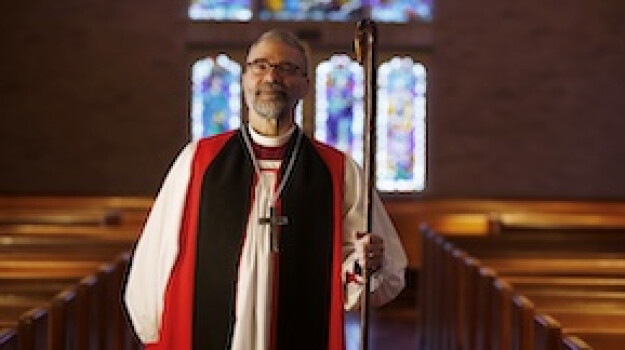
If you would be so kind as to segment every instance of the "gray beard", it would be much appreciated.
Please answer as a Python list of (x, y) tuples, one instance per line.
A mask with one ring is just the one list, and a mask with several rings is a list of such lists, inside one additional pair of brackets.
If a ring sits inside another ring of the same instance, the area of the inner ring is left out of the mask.
[(284, 112), (286, 107), (286, 103), (284, 100), (276, 101), (258, 101), (258, 100), (253, 103), (253, 108), (256, 113), (261, 116), (267, 119), (275, 119), (273, 120), (279, 119)]

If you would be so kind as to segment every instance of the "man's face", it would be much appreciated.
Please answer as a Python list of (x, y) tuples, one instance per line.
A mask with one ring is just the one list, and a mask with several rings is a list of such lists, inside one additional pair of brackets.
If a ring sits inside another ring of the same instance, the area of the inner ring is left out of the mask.
[(245, 100), (252, 117), (258, 116), (269, 119), (281, 119), (293, 117), (293, 112), (299, 99), (303, 98), (307, 91), (309, 82), (306, 74), (305, 59), (298, 50), (276, 40), (265, 40), (251, 48), (247, 58), (247, 66), (243, 78), (243, 85)]

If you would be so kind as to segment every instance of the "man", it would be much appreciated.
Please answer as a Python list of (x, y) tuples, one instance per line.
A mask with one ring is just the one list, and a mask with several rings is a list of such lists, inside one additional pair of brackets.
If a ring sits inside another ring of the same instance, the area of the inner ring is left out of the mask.
[(290, 33), (274, 30), (264, 34), (250, 47), (243, 79), (245, 101), (249, 109), (248, 121), (241, 128), (187, 145), (173, 165), (156, 200), (135, 251), (125, 293), (125, 301), (136, 332), (148, 349), (265, 350), (344, 350), (343, 308), (355, 308), (363, 291), (359, 270), (367, 268), (373, 272), (371, 303), (380, 305), (394, 298), (404, 286), (405, 253), (379, 198), (375, 197), (374, 230), (379, 235), (362, 235), (366, 227), (362, 203), (364, 192), (360, 171), (353, 161), (340, 152), (307, 138), (294, 123), (294, 110), (309, 88), (307, 59), (302, 44)]

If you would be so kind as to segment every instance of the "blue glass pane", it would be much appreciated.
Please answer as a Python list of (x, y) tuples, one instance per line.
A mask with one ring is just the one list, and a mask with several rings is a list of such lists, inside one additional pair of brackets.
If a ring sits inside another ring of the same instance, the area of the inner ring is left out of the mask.
[(259, 18), (263, 20), (316, 21), (351, 21), (369, 18), (382, 22), (405, 22), (417, 20), (431, 21), (432, 13), (432, 0), (370, 0), (366, 1), (352, 0), (307, 0), (303, 1), (291, 0), (261, 0)]
[(381, 22), (407, 22), (421, 20), (431, 21), (432, 17), (432, 0), (395, 0), (391, 1), (371, 1), (372, 4), (371, 19)]
[(235, 128), (240, 125), (241, 103), (241, 68), (239, 64), (231, 60), (226, 55), (220, 55), (215, 59), (208, 57), (198, 61), (193, 65), (192, 72), (191, 130), (193, 139), (209, 136)]
[(423, 190), (425, 183), (425, 132), (426, 74), (425, 67), (419, 63), (414, 63), (412, 59), (396, 57), (380, 66), (378, 76), (378, 125), (377, 135), (378, 141), (377, 168), (377, 185), (380, 190), (389, 191), (408, 191)]
[(336, 55), (319, 64), (316, 71), (316, 103), (315, 136), (319, 140), (331, 145), (351, 155), (357, 162), (361, 163), (363, 148), (362, 143), (363, 121), (363, 75), (361, 66), (346, 55)]
[(250, 0), (191, 0), (189, 11), (189, 18), (196, 20), (215, 20), (248, 21), (252, 18), (252, 14)]

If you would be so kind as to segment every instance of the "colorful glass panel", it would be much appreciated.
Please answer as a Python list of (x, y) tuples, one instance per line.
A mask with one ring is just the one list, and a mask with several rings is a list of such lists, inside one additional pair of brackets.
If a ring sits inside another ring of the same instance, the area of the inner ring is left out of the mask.
[(363, 127), (363, 74), (362, 67), (355, 61), (345, 55), (334, 55), (329, 60), (321, 62), (316, 69), (316, 101), (315, 138), (350, 154), (357, 162), (362, 163), (363, 153), (362, 139)]
[(250, 0), (191, 0), (188, 13), (190, 18), (194, 20), (203, 20), (248, 21), (252, 18), (251, 4)]
[(215, 58), (207, 57), (196, 62), (192, 68), (192, 90), (191, 113), (191, 131), (193, 139), (209, 136), (235, 128), (240, 125), (241, 109), (241, 66), (222, 54)]
[(370, 0), (366, 1), (344, 0), (261, 0), (258, 17), (262, 20), (314, 21), (353, 21), (365, 18), (370, 18), (382, 22), (430, 21), (432, 17), (432, 0)]
[(409, 57), (403, 58), (395, 57), (380, 66), (378, 73), (378, 97), (377, 164), (377, 187), (383, 191), (419, 191), (424, 189), (425, 183), (425, 128), (426, 106), (426, 70), (422, 64), (413, 62)]
[(371, 0), (371, 7), (372, 5), (371, 16), (372, 19), (380, 22), (400, 22), (427, 21), (431, 21), (432, 17), (432, 0), (396, 0), (392, 1), (380, 0)]

